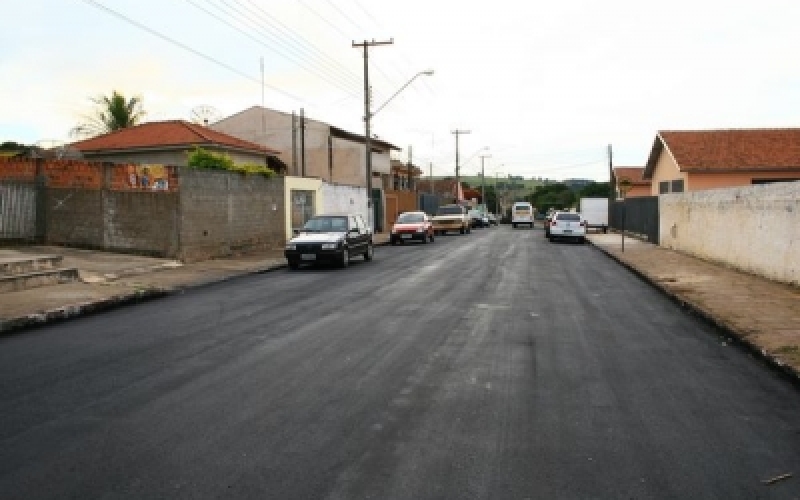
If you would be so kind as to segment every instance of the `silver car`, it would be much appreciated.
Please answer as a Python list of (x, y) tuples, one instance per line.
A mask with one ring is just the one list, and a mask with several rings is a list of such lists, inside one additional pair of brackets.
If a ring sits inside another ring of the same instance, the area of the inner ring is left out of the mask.
[(550, 220), (548, 227), (548, 238), (551, 242), (558, 238), (575, 240), (580, 243), (584, 243), (586, 235), (586, 222), (579, 213), (569, 212), (556, 212)]

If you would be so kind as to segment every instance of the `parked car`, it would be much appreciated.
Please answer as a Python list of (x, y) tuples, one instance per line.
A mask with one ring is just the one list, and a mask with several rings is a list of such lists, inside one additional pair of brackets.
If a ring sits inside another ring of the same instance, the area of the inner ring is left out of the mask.
[(284, 254), (290, 269), (296, 269), (302, 264), (331, 263), (343, 267), (348, 267), (351, 256), (358, 255), (363, 255), (365, 262), (373, 259), (373, 247), (372, 232), (359, 214), (337, 214), (335, 215), (316, 215), (310, 218), (291, 240), (286, 245)]
[(431, 219), (434, 229), (435, 234), (444, 234), (450, 231), (457, 231), (463, 234), (471, 232), (471, 222), (466, 207), (457, 204), (441, 205), (437, 210), (437, 214)]
[(425, 212), (419, 211), (401, 213), (397, 219), (391, 230), (390, 237), (390, 243), (393, 245), (407, 241), (419, 241), (423, 243), (434, 242), (434, 229), (429, 216)]
[(552, 223), (553, 218), (557, 212), (556, 211), (551, 209), (547, 214), (545, 219), (544, 222), (544, 233), (545, 237), (549, 238), (550, 234), (550, 226)]
[(498, 225), (498, 220), (496, 215), (492, 213), (488, 213), (487, 216), (488, 220), (490, 225)]
[(479, 228), (488, 227), (489, 224), (488, 219), (484, 213), (479, 210), (469, 210), (469, 215), (472, 228)]
[(556, 212), (551, 221), (549, 228), (549, 234), (548, 238), (551, 242), (559, 238), (570, 239), (575, 240), (581, 243), (585, 243), (586, 229), (586, 222), (579, 213), (569, 212)]

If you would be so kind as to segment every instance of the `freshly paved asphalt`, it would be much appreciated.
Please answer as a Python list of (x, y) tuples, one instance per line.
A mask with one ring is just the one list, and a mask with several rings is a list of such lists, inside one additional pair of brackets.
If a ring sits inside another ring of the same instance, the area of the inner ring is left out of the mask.
[[(377, 248), (374, 262), (353, 262), (349, 269), (282, 270), (249, 276), (153, 301), (45, 327), (21, 335), (0, 338), (0, 499), (123, 498), (351, 499), (798, 498), (800, 494), (800, 401), (796, 388), (739, 349), (730, 347), (707, 326), (590, 245), (549, 244), (540, 231), (503, 227), (438, 238), (434, 244)], [(795, 476), (769, 485), (763, 482), (788, 473)]]

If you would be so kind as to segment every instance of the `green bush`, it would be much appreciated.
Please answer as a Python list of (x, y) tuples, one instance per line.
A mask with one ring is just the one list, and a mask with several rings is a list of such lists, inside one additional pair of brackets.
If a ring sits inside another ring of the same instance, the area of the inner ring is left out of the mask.
[(212, 152), (196, 146), (193, 151), (188, 154), (188, 166), (195, 168), (202, 168), (220, 170), (232, 170), (235, 165), (233, 160), (230, 156), (225, 154)]
[(196, 146), (195, 149), (188, 154), (188, 166), (195, 168), (202, 168), (218, 170), (224, 170), (236, 172), (246, 175), (253, 174), (262, 175), (269, 178), (276, 174), (273, 170), (263, 165), (247, 163), (237, 165), (229, 155), (222, 153), (215, 153)]
[(253, 174), (262, 175), (265, 177), (269, 178), (275, 175), (275, 172), (271, 169), (263, 165), (253, 164), (247, 164), (242, 164), (236, 165), (230, 170), (245, 174)]

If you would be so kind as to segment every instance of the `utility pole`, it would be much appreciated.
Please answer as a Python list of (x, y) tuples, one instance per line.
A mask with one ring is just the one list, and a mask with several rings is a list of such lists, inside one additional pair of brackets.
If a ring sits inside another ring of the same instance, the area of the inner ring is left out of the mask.
[(456, 129), (451, 132), (455, 135), (456, 145), (455, 157), (456, 187), (456, 203), (459, 203), (460, 178), (459, 161), (459, 136), (463, 134), (468, 134), (472, 132), (468, 130), (462, 130)]
[(305, 119), (304, 110), (302, 107), (300, 110), (300, 137), (301, 171), (301, 177), (306, 177), (306, 161), (305, 138), (305, 132), (306, 126)]
[(393, 38), (388, 41), (365, 40), (361, 43), (352, 42), (352, 48), (363, 47), (364, 69), (364, 111), (365, 133), (365, 149), (367, 201), (368, 223), (371, 230), (375, 231), (374, 215), (372, 205), (372, 166), (371, 149), (370, 126), (371, 115), (370, 106), (369, 66), (368, 59), (369, 47), (383, 45), (389, 45), (393, 44)]
[(480, 155), (481, 161), (481, 202), (487, 209), (486, 205), (485, 192), (485, 184), (484, 161), (485, 157), (490, 159), (491, 155)]
[(613, 157), (612, 146), (613, 145), (609, 144), (607, 150), (608, 157), (609, 175), (609, 200), (608, 207), (607, 220), (610, 226), (612, 219), (612, 214), (613, 212), (612, 207), (613, 203), (616, 199), (616, 183), (614, 182), (613, 167)]
[(409, 191), (413, 191), (413, 184), (412, 186), (413, 181), (412, 176), (413, 178), (412, 169), (412, 145), (409, 145), (408, 149), (408, 153), (407, 172), (408, 178), (407, 187)]
[(297, 150), (297, 117), (295, 111), (292, 111), (292, 162), (293, 174), (296, 175), (298, 174), (298, 164), (297, 157), (298, 159)]
[(431, 160), (429, 163), (429, 172), (430, 190), (430, 194), (433, 195), (434, 193), (434, 183), (432, 174), (433, 164)]

